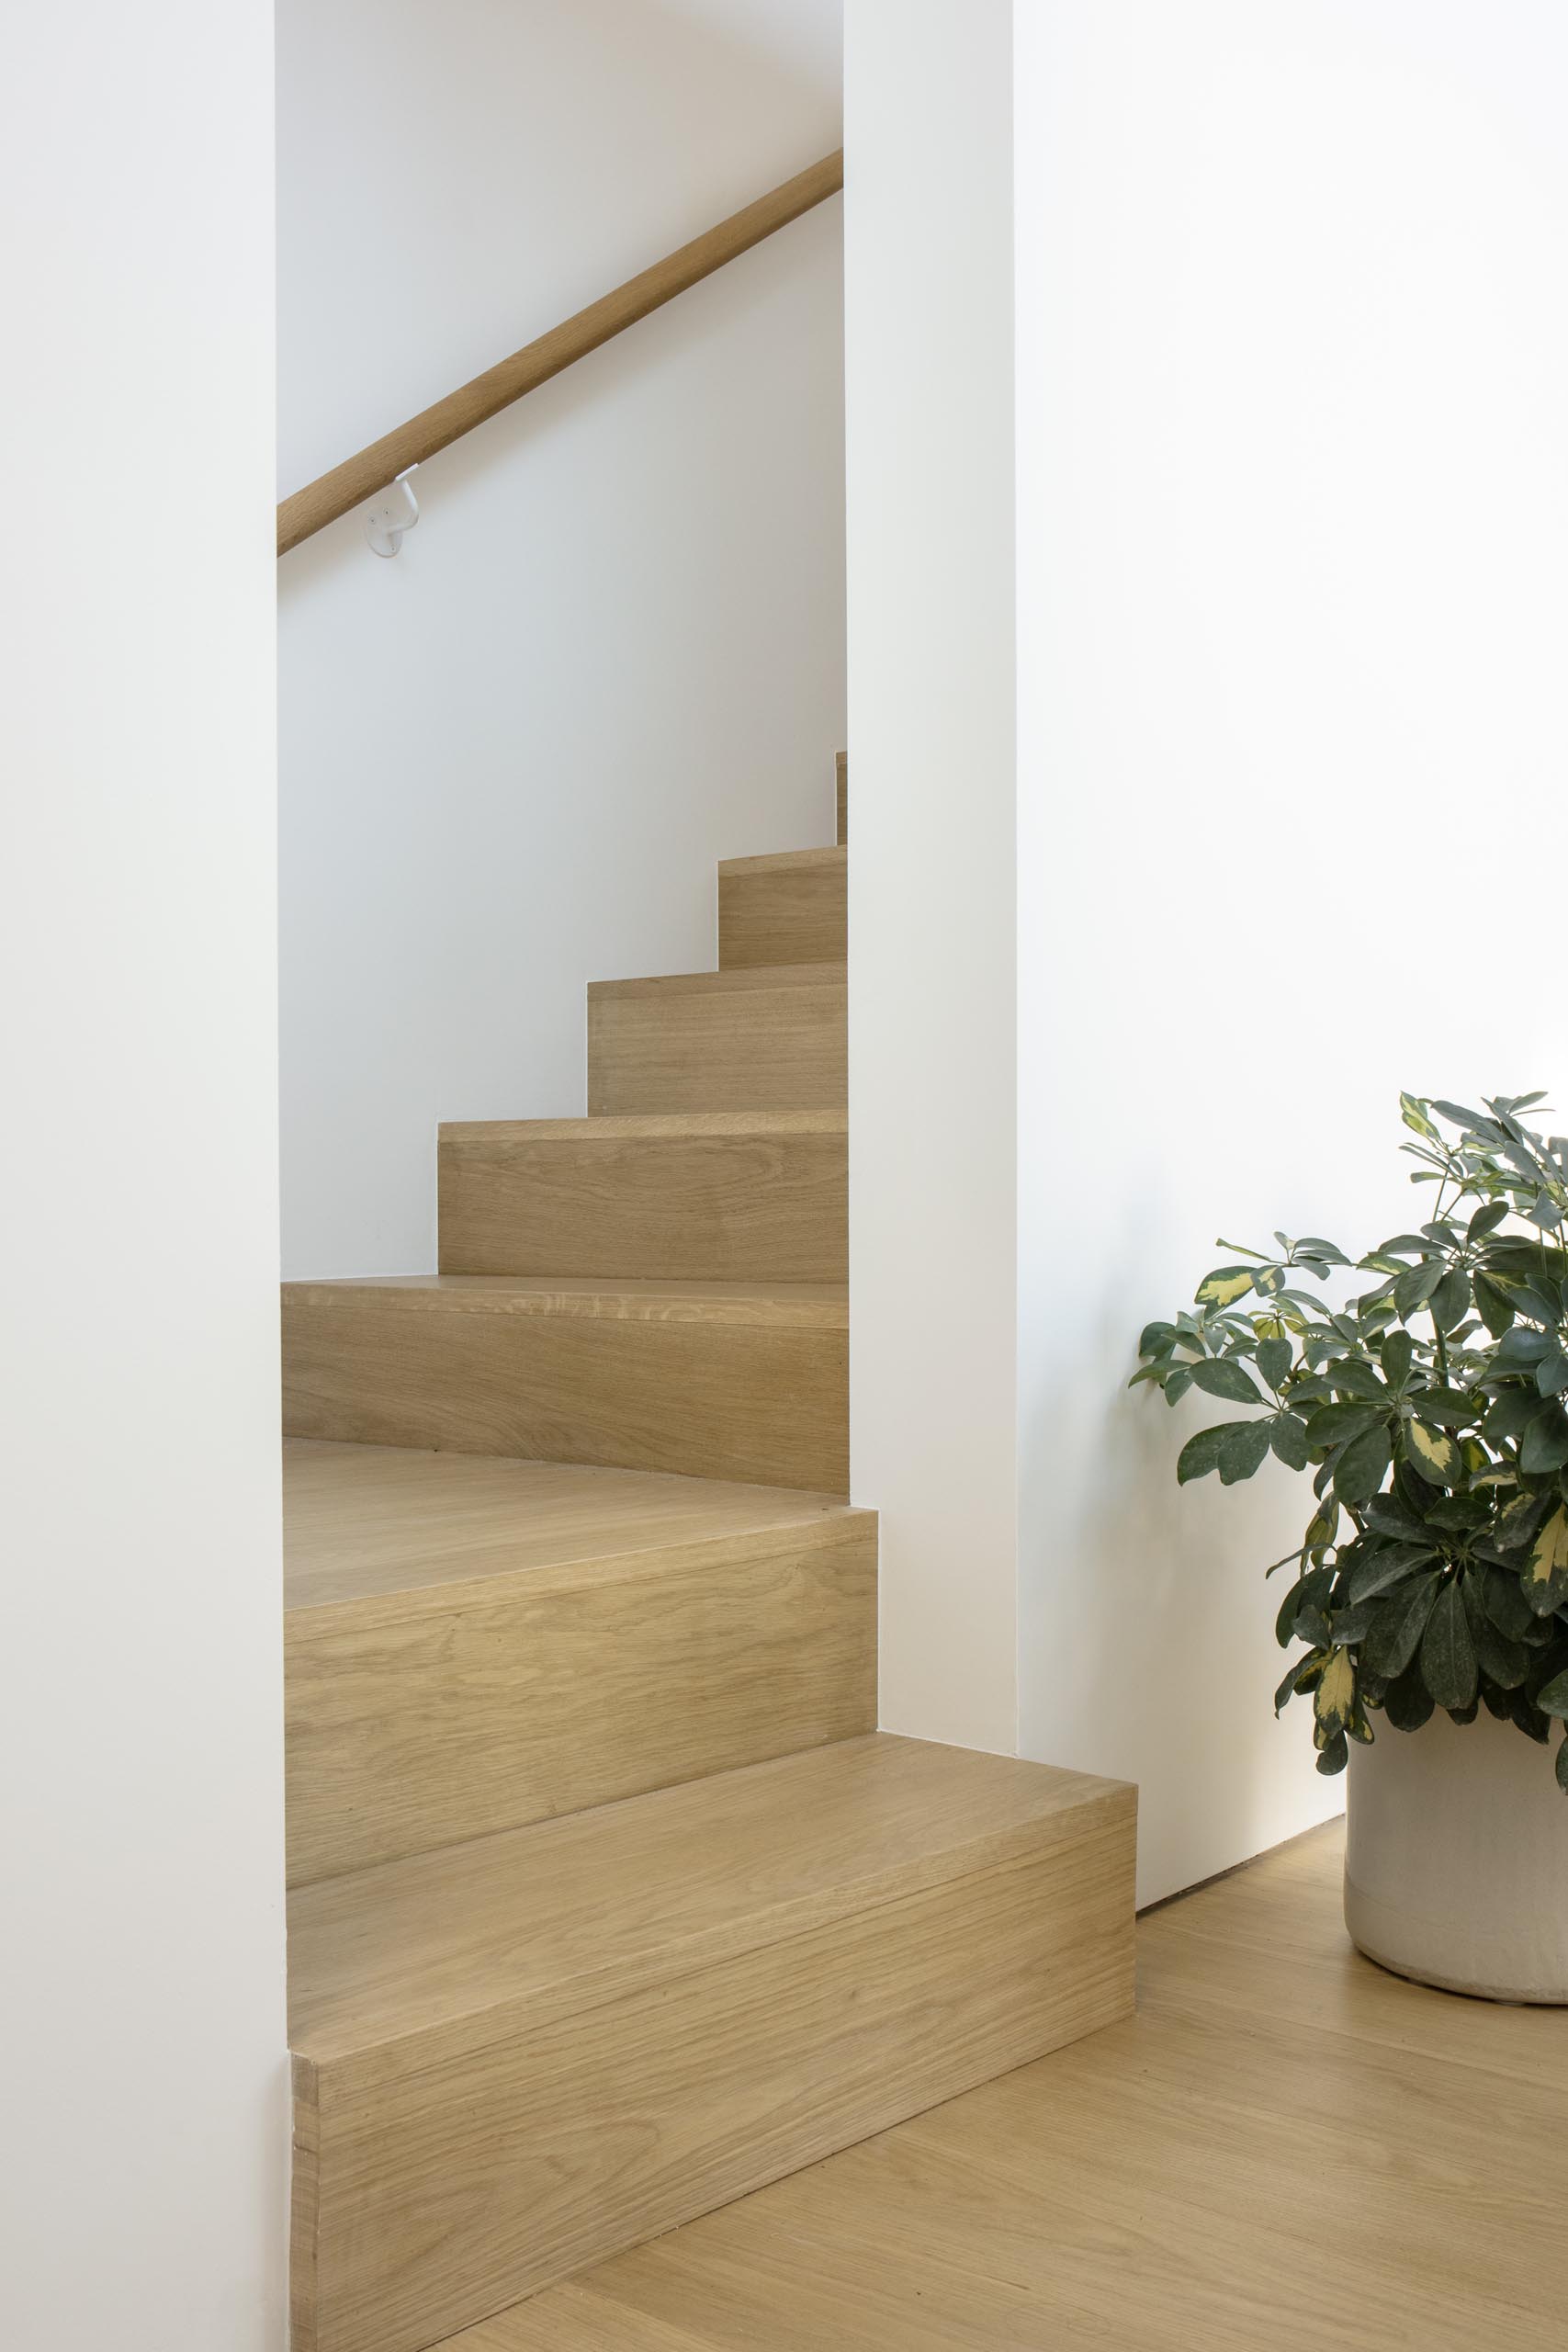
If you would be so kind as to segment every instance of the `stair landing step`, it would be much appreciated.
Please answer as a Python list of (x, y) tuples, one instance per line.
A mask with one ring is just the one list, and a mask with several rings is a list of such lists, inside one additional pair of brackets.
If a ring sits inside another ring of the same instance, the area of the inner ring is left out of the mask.
[(789, 1529), (809, 1531), (850, 1519), (874, 1528), (875, 1516), (832, 1497), (789, 1489), (582, 1465), (298, 1439), (285, 1443), (285, 1594), (289, 1611), (333, 1607), (497, 1576), (528, 1575), (541, 1587), (556, 1581), (581, 1582), (570, 1573), (585, 1565)]
[(302, 1889), (291, 1900), (290, 1976), (298, 2114), (296, 2275), (310, 2284), (302, 2352), (412, 2352), (585, 2266), (1127, 2013), (1132, 2000), (1134, 1791), (1021, 1761), (874, 1735)]
[(286, 1662), (288, 1878), (295, 1886), (852, 1736), (875, 1727), (876, 1534), (874, 1515), (813, 1494), (591, 1467), (296, 1440), (285, 1446)]
[(340, 2067), (340, 2090), (405, 2066), (410, 2036), (423, 2037), (420, 2064), (484, 2047), (521, 2022), (537, 2024), (567, 2008), (591, 2007), (942, 1883), (1024, 1859), (1078, 1833), (1088, 1819), (1122, 1818), (1134, 1801), (1124, 1785), (1002, 1757), (877, 1734), (327, 1882), (297, 1894), (290, 1913), (290, 2042), (297, 2055)]

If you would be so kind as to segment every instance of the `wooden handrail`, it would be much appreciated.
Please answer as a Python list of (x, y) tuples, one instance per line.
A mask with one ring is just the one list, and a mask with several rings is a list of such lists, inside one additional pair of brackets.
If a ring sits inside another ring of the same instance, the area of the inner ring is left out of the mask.
[(278, 555), (288, 551), (465, 434), (843, 187), (842, 150), (824, 158), (657, 263), (281, 502), (276, 510)]

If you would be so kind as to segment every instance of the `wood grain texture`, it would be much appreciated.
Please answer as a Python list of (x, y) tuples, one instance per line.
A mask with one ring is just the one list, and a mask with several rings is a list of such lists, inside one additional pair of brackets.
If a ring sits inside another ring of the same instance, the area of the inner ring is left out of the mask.
[[(1558, 2332), (1556, 2279), (1540, 2254), (1562, 2232), (1553, 2150), (1568, 2090), (1568, 2016), (1450, 1997), (1387, 1976), (1353, 1952), (1340, 1921), (1341, 1825), (1332, 1825), (1141, 1923), (1137, 2016), (611, 2262), (454, 2339), (443, 2352), (1317, 2352), (1326, 2336), (1321, 2299), (1298, 2290), (1303, 2246), (1333, 2245), (1329, 2335), (1346, 2352), (1430, 2344), (1449, 2352), (1536, 2352)], [(1346, 2132), (1355, 2139), (1353, 2195), (1346, 2191)]]
[(298, 1884), (865, 1733), (876, 1720), (875, 1519), (820, 1498), (620, 1472), (378, 1449), (296, 1444), (286, 1450), (286, 1744), (289, 1883)]
[(847, 1491), (847, 1308), (843, 1291), (829, 1284), (787, 1288), (534, 1282), (524, 1278), (438, 1276), (396, 1282), (285, 1284), (283, 1307), (284, 1425), (288, 1435), (670, 1472), (840, 1494)]
[(836, 754), (835, 766), (836, 773), (837, 841), (840, 846), (847, 845), (848, 833), (847, 812), (847, 785), (848, 772), (847, 752), (840, 752)]
[(846, 989), (841, 965), (743, 967), (720, 973), (591, 984), (588, 992), (588, 1101), (590, 1114), (699, 1110), (842, 1110), (847, 1101)]
[(709, 230), (281, 502), (277, 509), (277, 552), (280, 556), (389, 483), (400, 473), (427, 458), (842, 188), (842, 153), (838, 150)]
[(718, 950), (720, 969), (841, 962), (847, 954), (847, 851), (831, 847), (722, 862), (718, 865)]
[(847, 1119), (842, 1111), (774, 1114), (738, 1113), (444, 1125), (438, 1146), (440, 1263), (445, 1273), (511, 1272), (716, 1282), (847, 1281)]
[(310, 2211), (317, 2310), (302, 2352), (405, 2352), (578, 2267), (1125, 2013), (1131, 1998), (1134, 1792), (1077, 1775), (877, 1736), (301, 1891), (290, 1919), (295, 2026), (319, 2185)]

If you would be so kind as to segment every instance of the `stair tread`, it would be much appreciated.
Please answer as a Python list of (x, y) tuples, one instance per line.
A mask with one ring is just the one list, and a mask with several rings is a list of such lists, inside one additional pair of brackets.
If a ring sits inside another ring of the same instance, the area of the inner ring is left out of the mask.
[(871, 1518), (836, 1498), (803, 1491), (608, 1468), (296, 1438), (284, 1443), (285, 1596), (288, 1610), (317, 1608), (502, 1575), (567, 1573), (609, 1559), (781, 1529)]
[(848, 851), (842, 844), (787, 852), (758, 854), (719, 861), (718, 871), (721, 876), (730, 876), (790, 872), (835, 871), (846, 866)]
[(685, 993), (713, 993), (828, 987), (842, 989), (845, 985), (845, 966), (839, 962), (810, 964), (786, 964), (733, 967), (718, 971), (600, 980), (588, 983), (590, 995), (629, 996)]
[(1134, 1799), (1123, 1785), (1018, 1759), (874, 1734), (316, 1883), (296, 1892), (290, 1910), (291, 2044), (299, 2056), (362, 2082), (399, 2064), (398, 2047), (419, 2036), (421, 2066), (478, 2049), (529, 2022), (598, 2005), (897, 1898), (1034, 1854)]
[(848, 1327), (848, 1285), (824, 1283), (767, 1284), (738, 1282), (704, 1283), (512, 1275), (422, 1274), (290, 1282), (282, 1285), (286, 1299), (298, 1305), (316, 1306), (357, 1298), (410, 1309), (618, 1319), (631, 1321), (784, 1325), (843, 1330)]
[(479, 1143), (494, 1141), (673, 1140), (693, 1137), (739, 1140), (848, 1133), (848, 1112), (840, 1109), (774, 1112), (698, 1112), (591, 1114), (580, 1117), (444, 1122), (437, 1130), (443, 1142)]

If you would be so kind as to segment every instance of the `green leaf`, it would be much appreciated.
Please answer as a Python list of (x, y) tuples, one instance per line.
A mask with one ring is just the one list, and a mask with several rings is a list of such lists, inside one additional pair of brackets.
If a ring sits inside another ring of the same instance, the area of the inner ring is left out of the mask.
[(1347, 1444), (1335, 1464), (1333, 1477), (1334, 1489), (1341, 1502), (1351, 1504), (1370, 1499), (1380, 1489), (1393, 1461), (1393, 1449), (1388, 1430), (1382, 1424), (1367, 1430)]
[(1565, 1736), (1557, 1751), (1554, 1767), (1554, 1773), (1559, 1787), (1564, 1793), (1568, 1793), (1568, 1736)]
[(1420, 1659), (1423, 1678), (1436, 1703), (1450, 1710), (1463, 1710), (1471, 1705), (1477, 1696), (1477, 1663), (1458, 1581), (1453, 1578), (1443, 1587), (1431, 1611), (1421, 1644)]
[(1336, 1444), (1348, 1442), (1369, 1430), (1383, 1425), (1387, 1408), (1382, 1405), (1357, 1400), (1325, 1406), (1311, 1415), (1306, 1423), (1306, 1433), (1309, 1443), (1314, 1450), (1321, 1450)]
[(1388, 1333), (1382, 1342), (1381, 1353), (1382, 1367), (1385, 1377), (1395, 1389), (1402, 1389), (1408, 1382), (1415, 1351), (1415, 1342), (1408, 1331), (1401, 1329)]
[(1493, 1232), (1505, 1221), (1509, 1214), (1509, 1204), (1506, 1201), (1489, 1203), (1477, 1209), (1468, 1224), (1466, 1240), (1472, 1244)]
[(1192, 1367), (1193, 1385), (1204, 1392), (1225, 1400), (1258, 1405), (1265, 1401), (1261, 1392), (1240, 1361), (1233, 1357), (1204, 1359)]
[(1465, 1574), (1461, 1589), (1467, 1623), (1480, 1671), (1502, 1693), (1523, 1686), (1529, 1668), (1529, 1653), (1521, 1642), (1508, 1639), (1500, 1633), (1484, 1609), (1481, 1577), (1473, 1572)]
[(1454, 1331), (1470, 1310), (1471, 1294), (1469, 1277), (1460, 1269), (1450, 1269), (1438, 1283), (1429, 1301), (1432, 1314), (1438, 1329), (1445, 1333)]
[(1525, 1544), (1535, 1532), (1543, 1508), (1543, 1498), (1538, 1494), (1526, 1494), (1520, 1496), (1507, 1505), (1499, 1516), (1495, 1532), (1495, 1542), (1502, 1551), (1510, 1551)]
[(1450, 1437), (1429, 1424), (1413, 1419), (1405, 1426), (1405, 1436), (1412, 1453), (1425, 1477), (1430, 1481), (1451, 1487), (1461, 1475), (1461, 1464), (1459, 1449)]
[(1442, 1259), (1427, 1259), (1407, 1269), (1396, 1281), (1393, 1293), (1394, 1304), (1402, 1320), (1406, 1320), (1428, 1303), (1448, 1271)]
[(1277, 1457), (1292, 1470), (1301, 1471), (1306, 1467), (1309, 1460), (1309, 1444), (1305, 1425), (1297, 1415), (1287, 1411), (1278, 1415), (1269, 1425), (1270, 1443)]
[(1538, 1412), (1526, 1429), (1520, 1446), (1519, 1466), (1525, 1473), (1533, 1475), (1552, 1471), (1568, 1463), (1568, 1414), (1554, 1401)]
[(1535, 1616), (1517, 1577), (1495, 1566), (1487, 1566), (1483, 1583), (1483, 1605), (1492, 1622), (1505, 1636), (1515, 1641), (1522, 1641), (1535, 1622)]
[(1403, 1585), (1384, 1600), (1360, 1647), (1363, 1668), (1389, 1683), (1404, 1673), (1416, 1653), (1439, 1588), (1439, 1577), (1433, 1572), (1408, 1585)]
[(1192, 1366), (1181, 1364), (1170, 1373), (1162, 1385), (1167, 1404), (1174, 1406), (1192, 1385)]
[(1274, 1714), (1278, 1717), (1285, 1704), (1298, 1690), (1302, 1678), (1314, 1665), (1313, 1656), (1309, 1654), (1292, 1663), (1274, 1693)]
[(1175, 1325), (1168, 1321), (1154, 1321), (1145, 1326), (1139, 1338), (1138, 1351), (1141, 1357), (1165, 1355), (1174, 1347), (1178, 1335)]
[(1520, 1386), (1505, 1389), (1491, 1406), (1482, 1425), (1483, 1435), (1495, 1444), (1518, 1438), (1540, 1408), (1540, 1396), (1533, 1389)]
[(1208, 1428), (1195, 1434), (1182, 1448), (1178, 1459), (1177, 1475), (1179, 1483), (1183, 1485), (1214, 1471), (1218, 1467), (1220, 1444), (1232, 1430), (1249, 1425), (1241, 1423), (1228, 1422)]
[(1294, 1636), (1297, 1616), (1303, 1609), (1321, 1607), (1331, 1591), (1337, 1572), (1333, 1566), (1321, 1566), (1304, 1572), (1283, 1598), (1277, 1615), (1275, 1632), (1279, 1646), (1285, 1647)]
[(1319, 1752), (1316, 1760), (1316, 1770), (1323, 1776), (1331, 1777), (1344, 1771), (1348, 1762), (1348, 1746), (1345, 1733), (1341, 1731), (1334, 1736)]
[(1535, 1378), (1539, 1393), (1544, 1396), (1554, 1396), (1568, 1389), (1568, 1354), (1559, 1342), (1543, 1355), (1536, 1366)]
[(1247, 1295), (1253, 1286), (1255, 1270), (1249, 1267), (1233, 1265), (1214, 1270), (1205, 1277), (1195, 1294), (1195, 1303), (1224, 1307), (1229, 1306)]
[(1293, 1354), (1291, 1341), (1281, 1337), (1261, 1340), (1258, 1348), (1257, 1356), (1259, 1371), (1271, 1387), (1278, 1390), (1291, 1369)]
[(1294, 1245), (1295, 1251), (1330, 1264), (1348, 1265), (1351, 1262), (1337, 1245), (1321, 1237), (1306, 1236), (1299, 1238)]
[(1393, 1680), (1386, 1690), (1383, 1702), (1385, 1714), (1395, 1729), (1408, 1733), (1419, 1730), (1434, 1713), (1435, 1704), (1421, 1678), (1419, 1668), (1413, 1666)]
[(1222, 1485), (1227, 1486), (1251, 1478), (1269, 1453), (1270, 1425), (1267, 1418), (1252, 1421), (1233, 1424), (1219, 1451), (1218, 1464)]
[(1366, 1550), (1357, 1558), (1348, 1579), (1348, 1600), (1356, 1605), (1382, 1594), (1433, 1560), (1433, 1550), (1415, 1545), (1385, 1544)]
[(1489, 1275), (1479, 1272), (1472, 1277), (1475, 1305), (1489, 1332), (1495, 1339), (1505, 1334), (1516, 1319), (1516, 1310), (1509, 1297)]
[(1451, 1429), (1464, 1428), (1475, 1422), (1485, 1408), (1485, 1397), (1450, 1386), (1436, 1386), (1414, 1393), (1409, 1400), (1415, 1411), (1426, 1420)]
[(1553, 1717), (1568, 1718), (1568, 1669), (1554, 1678), (1537, 1694), (1535, 1704), (1544, 1713)]

